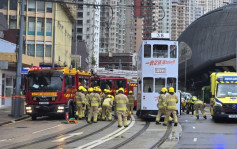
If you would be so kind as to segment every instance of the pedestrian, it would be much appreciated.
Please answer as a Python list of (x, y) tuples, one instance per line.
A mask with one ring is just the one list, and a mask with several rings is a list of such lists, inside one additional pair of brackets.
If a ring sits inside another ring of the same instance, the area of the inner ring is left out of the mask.
[(194, 102), (195, 116), (196, 114), (197, 119), (199, 119), (199, 109), (201, 111), (202, 115), (205, 119), (207, 119), (206, 114), (204, 110), (205, 106), (205, 103), (202, 101), (198, 99), (197, 98)]
[(83, 115), (82, 113), (83, 109), (84, 100), (85, 96), (82, 92), (84, 87), (83, 86), (79, 86), (78, 89), (79, 90), (75, 93), (76, 103), (77, 112), (76, 115), (77, 115), (79, 120), (81, 120)]
[(100, 90), (100, 89), (96, 87), (96, 89), (95, 87), (93, 93), (90, 94), (89, 99), (90, 107), (90, 111), (88, 117), (88, 121), (86, 122), (91, 123), (92, 123), (91, 121), (92, 115), (93, 113), (93, 122), (96, 123), (97, 123), (98, 108), (101, 101), (101, 98), (99, 94)]
[(128, 101), (128, 100), (127, 96), (122, 93), (124, 93), (124, 89), (123, 88), (119, 88), (118, 93), (119, 94), (115, 96), (115, 100), (113, 101), (115, 101), (117, 114), (118, 120), (118, 127), (122, 127), (122, 121), (125, 128), (126, 127), (128, 126), (127, 121), (127, 116), (128, 116), (126, 112)]
[(105, 121), (106, 117), (107, 117), (110, 122), (112, 119), (112, 112), (111, 114), (112, 110), (113, 102), (112, 95), (107, 95), (107, 96), (104, 100), (102, 106), (102, 121)]
[(168, 121), (169, 117), (171, 114), (172, 113), (174, 120), (174, 126), (177, 126), (178, 122), (177, 115), (177, 105), (176, 105), (178, 102), (178, 98), (176, 94), (174, 93), (174, 89), (175, 88), (171, 87), (169, 88), (169, 92), (165, 99), (166, 99), (167, 108), (165, 116), (165, 119), (163, 125), (166, 126), (167, 126)]
[(135, 97), (133, 94), (133, 91), (129, 91), (129, 95), (127, 96), (129, 101), (129, 102), (127, 107), (130, 113), (133, 114), (134, 103)]

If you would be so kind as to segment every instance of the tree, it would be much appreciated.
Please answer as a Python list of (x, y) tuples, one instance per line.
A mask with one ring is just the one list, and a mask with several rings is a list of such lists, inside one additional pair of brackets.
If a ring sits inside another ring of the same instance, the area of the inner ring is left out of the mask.
[(94, 56), (92, 56), (91, 59), (91, 63), (92, 65), (96, 65), (96, 61)]

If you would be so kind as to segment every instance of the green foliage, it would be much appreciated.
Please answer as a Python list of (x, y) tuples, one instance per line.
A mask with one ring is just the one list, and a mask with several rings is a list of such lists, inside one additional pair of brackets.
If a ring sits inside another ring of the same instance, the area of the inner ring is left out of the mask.
[(96, 65), (96, 61), (94, 55), (93, 57), (92, 55), (91, 60), (92, 65)]
[[(203, 86), (204, 89), (205, 87), (204, 94), (204, 102), (206, 103), (210, 103), (209, 92), (210, 94), (210, 86)], [(203, 99), (203, 91), (201, 91), (202, 93), (201, 94)]]

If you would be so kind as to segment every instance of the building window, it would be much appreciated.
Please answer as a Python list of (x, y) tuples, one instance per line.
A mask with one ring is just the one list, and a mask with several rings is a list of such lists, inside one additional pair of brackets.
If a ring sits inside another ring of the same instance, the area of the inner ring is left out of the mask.
[(17, 0), (10, 0), (10, 10), (17, 10)]
[(37, 35), (44, 35), (44, 18), (37, 18)]
[(45, 56), (44, 55), (44, 45), (42, 44), (37, 44), (36, 47), (36, 56), (41, 57)]
[(0, 7), (0, 9), (5, 9), (5, 11), (8, 7), (8, 0), (1, 0)]
[(35, 35), (35, 18), (33, 17), (29, 17), (28, 20), (28, 35)]
[(51, 57), (51, 47), (53, 46), (49, 45), (46, 45), (45, 50), (45, 57)]
[(52, 34), (52, 19), (51, 18), (47, 18), (46, 23), (46, 36), (51, 36)]
[(35, 11), (35, 0), (28, 0), (28, 11)]
[(77, 20), (77, 25), (82, 25), (83, 24), (83, 20)]
[(47, 12), (52, 12), (52, 2), (47, 2), (46, 5)]
[(77, 15), (77, 17), (83, 17), (83, 12), (78, 12)]
[(10, 16), (9, 27), (11, 29), (16, 29), (17, 25), (16, 16)]
[(81, 41), (82, 40), (82, 36), (77, 36), (77, 40)]
[(40, 12), (44, 12), (45, 10), (45, 2), (43, 1), (37, 1), (37, 11)]
[(82, 33), (82, 28), (77, 28), (77, 33)]
[(159, 45), (155, 44), (154, 46), (153, 44), (153, 57), (156, 58), (168, 58), (168, 45)]
[(35, 56), (35, 48), (34, 44), (27, 44), (27, 55), (30, 56)]

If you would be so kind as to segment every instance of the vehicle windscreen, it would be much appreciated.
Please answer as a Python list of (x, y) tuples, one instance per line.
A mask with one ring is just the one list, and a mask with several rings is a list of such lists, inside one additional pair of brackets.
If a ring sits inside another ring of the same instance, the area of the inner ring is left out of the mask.
[(217, 97), (236, 97), (237, 95), (237, 84), (218, 84), (217, 89)]
[(101, 86), (100, 85), (100, 80), (91, 80), (91, 87)]
[(112, 89), (112, 85), (113, 83), (112, 82), (114, 81), (110, 80), (101, 80), (101, 85), (100, 86), (102, 90), (107, 89), (111, 90)]
[(62, 77), (53, 75), (52, 73), (40, 73), (36, 74), (32, 73), (33, 74), (29, 74), (28, 79), (28, 90), (31, 91), (61, 91), (62, 89), (62, 83), (63, 85)]
[(116, 90), (120, 88), (126, 88), (126, 82), (127, 84), (126, 80), (116, 80)]

